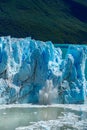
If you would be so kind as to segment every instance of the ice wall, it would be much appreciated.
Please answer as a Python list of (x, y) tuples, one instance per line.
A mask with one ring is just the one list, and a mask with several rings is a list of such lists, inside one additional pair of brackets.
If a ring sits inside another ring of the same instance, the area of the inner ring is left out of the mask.
[(0, 104), (21, 103), (45, 104), (60, 103), (84, 103), (86, 98), (86, 81), (84, 72), (85, 70), (85, 64), (87, 56), (87, 47), (85, 46), (69, 46), (65, 59), (62, 59), (62, 52), (60, 48), (55, 48), (51, 42), (44, 42), (32, 40), (30, 37), (22, 39), (13, 38), (9, 37), (1, 37), (0, 40)]

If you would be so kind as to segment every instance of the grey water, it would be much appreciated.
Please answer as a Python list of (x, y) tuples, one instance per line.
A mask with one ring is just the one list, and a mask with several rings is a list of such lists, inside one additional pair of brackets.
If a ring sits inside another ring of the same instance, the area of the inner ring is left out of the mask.
[(11, 107), (7, 106), (3, 107), (3, 106), (4, 105), (0, 106), (0, 130), (87, 130), (87, 106), (84, 105), (80, 106), (76, 105), (56, 105), (50, 106), (38, 106), (28, 105), (30, 106), (22, 105), (11, 105)]

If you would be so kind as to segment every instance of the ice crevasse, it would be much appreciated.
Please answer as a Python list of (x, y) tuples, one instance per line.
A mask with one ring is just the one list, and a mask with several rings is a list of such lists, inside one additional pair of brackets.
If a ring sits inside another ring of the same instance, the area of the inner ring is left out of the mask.
[(85, 103), (86, 99), (87, 92), (86, 90), (87, 84), (85, 76), (85, 65), (87, 57), (87, 47), (85, 46), (75, 45), (71, 45), (68, 47), (66, 55), (64, 59), (62, 57), (62, 52), (60, 48), (55, 48), (52, 42), (46, 42), (38, 41), (34, 40), (29, 37), (25, 38), (12, 38), (10, 36), (6, 37), (0, 37), (0, 104), (22, 103), (42, 104), (46, 105), (47, 104), (60, 103), (77, 104), (81, 103)]

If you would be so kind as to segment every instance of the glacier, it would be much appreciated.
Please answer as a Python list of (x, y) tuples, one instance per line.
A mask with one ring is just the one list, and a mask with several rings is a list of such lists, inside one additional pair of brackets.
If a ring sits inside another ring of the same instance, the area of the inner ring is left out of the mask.
[(80, 104), (85, 103), (87, 94), (87, 82), (85, 76), (85, 71), (87, 56), (87, 46), (83, 45), (69, 45), (65, 58), (62, 57), (62, 50), (59, 48), (54, 47), (53, 43), (49, 41), (47, 42), (37, 41), (33, 39), (30, 38), (32, 37), (22, 38), (12, 38), (9, 36), (5, 36), (7, 37), (0, 37), (0, 104), (5, 104), (22, 103), (43, 104), (45, 105), (50, 104), (56, 104), (60, 103), (69, 104)]

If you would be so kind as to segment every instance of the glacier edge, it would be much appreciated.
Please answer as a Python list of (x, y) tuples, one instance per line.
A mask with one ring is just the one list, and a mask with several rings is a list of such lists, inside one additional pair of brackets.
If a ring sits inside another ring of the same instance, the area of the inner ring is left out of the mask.
[(52, 42), (46, 42), (38, 41), (34, 40), (29, 37), (25, 38), (12, 38), (9, 36), (6, 37), (0, 37), (0, 104), (22, 103), (43, 104), (62, 103), (75, 104), (84, 103), (86, 99), (87, 92), (86, 91), (87, 84), (85, 76), (85, 64), (87, 57), (87, 48), (86, 46), (74, 45), (70, 45), (68, 48), (67, 53), (64, 60), (62, 57), (62, 52), (60, 48), (55, 48)]

